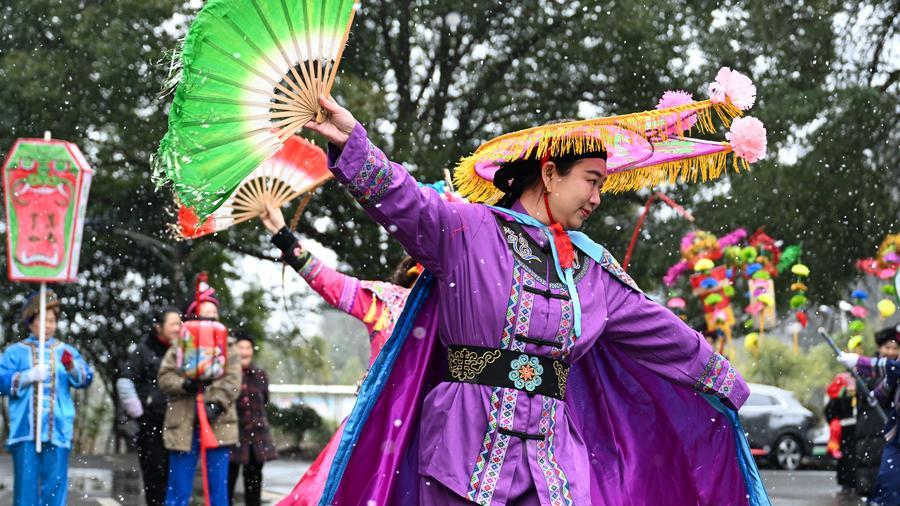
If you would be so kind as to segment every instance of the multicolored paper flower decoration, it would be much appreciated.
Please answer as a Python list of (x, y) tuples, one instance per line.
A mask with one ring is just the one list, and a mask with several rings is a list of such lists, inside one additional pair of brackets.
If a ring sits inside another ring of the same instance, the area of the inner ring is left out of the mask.
[(804, 329), (808, 324), (808, 315), (805, 309), (808, 304), (807, 289), (806, 281), (810, 273), (810, 269), (805, 265), (801, 263), (796, 263), (791, 267), (791, 271), (795, 278), (790, 288), (793, 293), (789, 302), (791, 308), (795, 313), (795, 318)]
[(882, 282), (881, 290), (884, 297), (880, 299), (876, 306), (882, 319), (887, 319), (896, 313), (897, 307), (892, 298), (897, 297), (897, 289), (892, 280), (900, 270), (900, 234), (890, 234), (882, 241), (876, 257), (857, 260), (857, 267), (865, 274), (874, 276)]
[(850, 311), (851, 315), (855, 318), (850, 323), (848, 327), (849, 332), (854, 335), (860, 334), (865, 330), (866, 326), (865, 320), (868, 315), (868, 310), (864, 305), (865, 301), (868, 300), (868, 292), (858, 289), (851, 292), (851, 298), (853, 301), (853, 305)]

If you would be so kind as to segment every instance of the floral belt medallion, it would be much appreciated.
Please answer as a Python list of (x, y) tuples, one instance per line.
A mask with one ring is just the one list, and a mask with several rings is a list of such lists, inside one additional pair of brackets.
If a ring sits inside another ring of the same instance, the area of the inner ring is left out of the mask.
[(542, 382), (541, 376), (544, 370), (537, 357), (530, 357), (527, 355), (523, 354), (511, 362), (511, 370), (508, 377), (518, 389), (523, 389), (529, 392), (533, 392)]

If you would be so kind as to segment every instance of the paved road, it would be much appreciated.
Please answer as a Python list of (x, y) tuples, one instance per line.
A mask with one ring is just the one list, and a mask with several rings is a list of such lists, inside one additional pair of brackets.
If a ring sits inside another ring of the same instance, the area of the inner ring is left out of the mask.
[[(103, 456), (75, 457), (70, 460), (68, 506), (102, 506), (143, 505), (142, 492), (136, 456), (131, 455)], [(264, 466), (264, 483), (263, 504), (272, 505), (290, 492), (297, 480), (310, 464), (300, 461), (273, 461)], [(13, 469), (10, 455), (0, 455), (0, 506), (12, 504)], [(238, 499), (237, 504), (241, 504), (242, 480), (238, 480), (237, 491)]]
[[(73, 459), (70, 469), (70, 489), (68, 505), (76, 506), (111, 506), (143, 504), (136, 468), (136, 459), (132, 456), (80, 458)], [(842, 494), (834, 479), (834, 471), (805, 470), (794, 472), (762, 470), (762, 477), (775, 506), (863, 506), (863, 502), (856, 497)], [(264, 503), (271, 505), (290, 491), (298, 478), (308, 466), (308, 462), (292, 461), (273, 461), (264, 466)], [(0, 505), (11, 504), (12, 468), (9, 456), (4, 454), (0, 459)]]
[(835, 483), (835, 471), (804, 470), (795, 472), (766, 470), (762, 470), (761, 474), (767, 490), (775, 506), (862, 506), (866, 503), (858, 497), (841, 493), (840, 487)]

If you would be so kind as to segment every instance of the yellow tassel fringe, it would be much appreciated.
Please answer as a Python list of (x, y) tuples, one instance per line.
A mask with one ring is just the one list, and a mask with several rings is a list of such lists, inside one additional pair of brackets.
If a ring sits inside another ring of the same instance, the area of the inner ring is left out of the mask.
[[(634, 134), (659, 141), (667, 139), (666, 130), (672, 128), (677, 136), (687, 133), (680, 118), (686, 113), (695, 113), (697, 120), (694, 128), (703, 133), (715, 133), (712, 111), (727, 128), (733, 119), (743, 113), (729, 101), (717, 105), (708, 100), (669, 108), (609, 117), (540, 126), (503, 135), (486, 142), (472, 154), (462, 159), (454, 171), (454, 182), (460, 194), (472, 202), (494, 203), (503, 195), (492, 183), (475, 172), (476, 164), (484, 162), (499, 164), (524, 158), (540, 158), (547, 154), (557, 156), (595, 151), (633, 140)], [(726, 151), (656, 165), (627, 170), (610, 175), (603, 188), (604, 192), (623, 192), (665, 183), (707, 181), (720, 177), (725, 170), (727, 155), (732, 149), (724, 142)], [(734, 156), (733, 167), (736, 172), (749, 169), (747, 162)], [(677, 117), (674, 129), (668, 122)]]

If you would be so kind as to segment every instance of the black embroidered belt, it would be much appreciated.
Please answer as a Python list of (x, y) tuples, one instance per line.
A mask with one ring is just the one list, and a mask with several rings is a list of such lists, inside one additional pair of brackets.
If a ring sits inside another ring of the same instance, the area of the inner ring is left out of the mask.
[(549, 357), (532, 355), (518, 351), (459, 345), (449, 345), (447, 351), (448, 365), (445, 380), (518, 389), (532, 396), (538, 394), (564, 400), (569, 364)]

